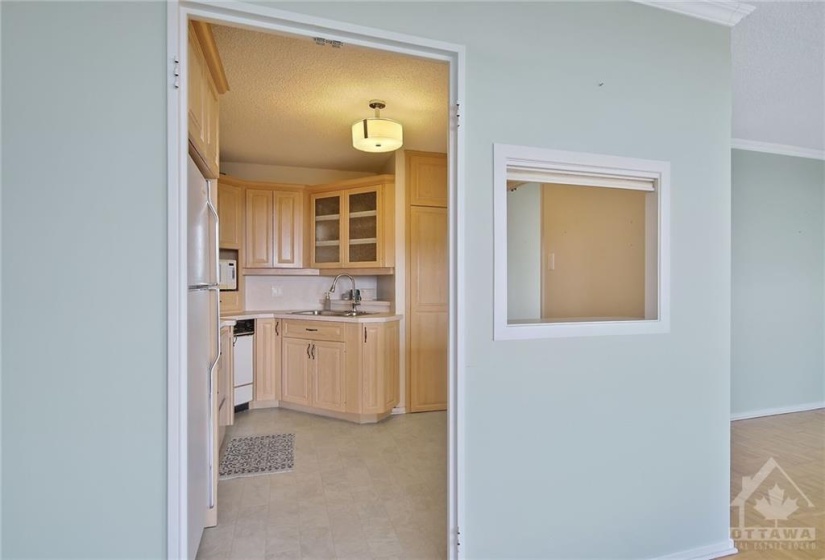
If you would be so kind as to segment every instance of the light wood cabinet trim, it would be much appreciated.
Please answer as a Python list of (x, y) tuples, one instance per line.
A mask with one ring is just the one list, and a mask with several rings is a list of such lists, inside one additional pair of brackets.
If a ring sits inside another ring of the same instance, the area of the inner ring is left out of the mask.
[(282, 191), (301, 192), (306, 192), (307, 186), (302, 184), (267, 182), (246, 180), (230, 175), (221, 175), (220, 180), (222, 182), (239, 187), (263, 190), (268, 189), (274, 189)]
[(376, 175), (324, 184), (307, 186), (307, 190), (312, 194), (337, 191), (342, 190), (349, 190), (363, 187), (367, 187), (388, 182), (394, 182), (395, 176), (391, 174), (383, 174), (381, 175)]
[(229, 90), (229, 85), (213, 34), (211, 24), (202, 21), (192, 20), (190, 29), (192, 30), (202, 50), (206, 65), (209, 71), (216, 88), (218, 94), (222, 95)]

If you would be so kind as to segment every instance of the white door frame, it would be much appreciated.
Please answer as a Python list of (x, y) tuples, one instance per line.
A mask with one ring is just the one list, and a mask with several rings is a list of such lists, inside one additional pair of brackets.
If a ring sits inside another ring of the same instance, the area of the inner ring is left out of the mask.
[(167, 13), (168, 127), (168, 269), (167, 366), (168, 370), (167, 511), (167, 557), (182, 558), (185, 553), (186, 507), (187, 482), (185, 433), (186, 427), (186, 314), (186, 192), (186, 159), (188, 154), (187, 63), (188, 19), (192, 17), (220, 24), (313, 37), (318, 36), (366, 47), (447, 62), (450, 66), (449, 104), (451, 109), (450, 140), (448, 157), (449, 179), (449, 403), (448, 407), (449, 452), (448, 531), (450, 560), (464, 558), (462, 547), (458, 546), (459, 527), (464, 528), (464, 378), (465, 362), (463, 326), (464, 268), (460, 257), (464, 252), (464, 123), (466, 119), (464, 65), (465, 50), (462, 45), (447, 43), (239, 2), (209, 2), (205, 0), (169, 0)]

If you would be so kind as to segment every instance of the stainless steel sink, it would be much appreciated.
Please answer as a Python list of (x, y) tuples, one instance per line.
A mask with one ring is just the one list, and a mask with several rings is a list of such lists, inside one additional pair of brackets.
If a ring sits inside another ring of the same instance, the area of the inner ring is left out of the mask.
[(342, 317), (353, 317), (365, 315), (369, 315), (369, 312), (361, 311), (339, 311), (317, 310), (306, 310), (304, 311), (295, 311), (291, 313), (296, 315), (313, 316)]

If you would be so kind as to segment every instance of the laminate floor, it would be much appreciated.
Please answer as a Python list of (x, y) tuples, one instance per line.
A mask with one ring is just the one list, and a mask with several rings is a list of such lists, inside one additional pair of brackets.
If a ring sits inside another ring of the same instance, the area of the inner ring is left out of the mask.
[(265, 409), (239, 413), (225, 437), (286, 433), (295, 433), (295, 466), (292, 472), (233, 479), (218, 482), (218, 526), (205, 530), (197, 560), (368, 559), (440, 560), (447, 557), (447, 415), (442, 412), (399, 415), (373, 425), (360, 425), (282, 409)]
[[(734, 538), (740, 553), (729, 558), (740, 560), (819, 560), (825, 558), (825, 410), (812, 411), (732, 422), (731, 526), (734, 530)], [(751, 477), (753, 490), (745, 483), (743, 520), (744, 524), (740, 525), (740, 509), (734, 502), (743, 490), (743, 477)], [(735, 532), (743, 525), (753, 529), (750, 534), (753, 540), (738, 538), (747, 535), (747, 531)]]

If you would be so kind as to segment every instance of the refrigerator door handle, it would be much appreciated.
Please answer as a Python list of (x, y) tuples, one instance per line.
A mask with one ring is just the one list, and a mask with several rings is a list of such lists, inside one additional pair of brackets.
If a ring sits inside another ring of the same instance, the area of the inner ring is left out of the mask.
[[(207, 205), (208, 209), (214, 218), (214, 233), (215, 237), (214, 256), (214, 275), (215, 282), (211, 285), (219, 285), (220, 279), (220, 255), (219, 242), (220, 236), (219, 221), (220, 221), (218, 212), (212, 202), (212, 189), (214, 182), (212, 179), (207, 182)], [(217, 193), (214, 194), (217, 198)]]
[(209, 479), (208, 508), (215, 508), (215, 494), (213, 485), (215, 464), (214, 456), (215, 450), (215, 433), (214, 400), (214, 388), (216, 373), (216, 368), (220, 362), (221, 348), (219, 300), (219, 287), (209, 287), (209, 290), (215, 292), (215, 299), (216, 303), (215, 314), (216, 321), (215, 328), (215, 332), (216, 354), (214, 360), (209, 369), (209, 374), (208, 425), (209, 426), (208, 435)]

